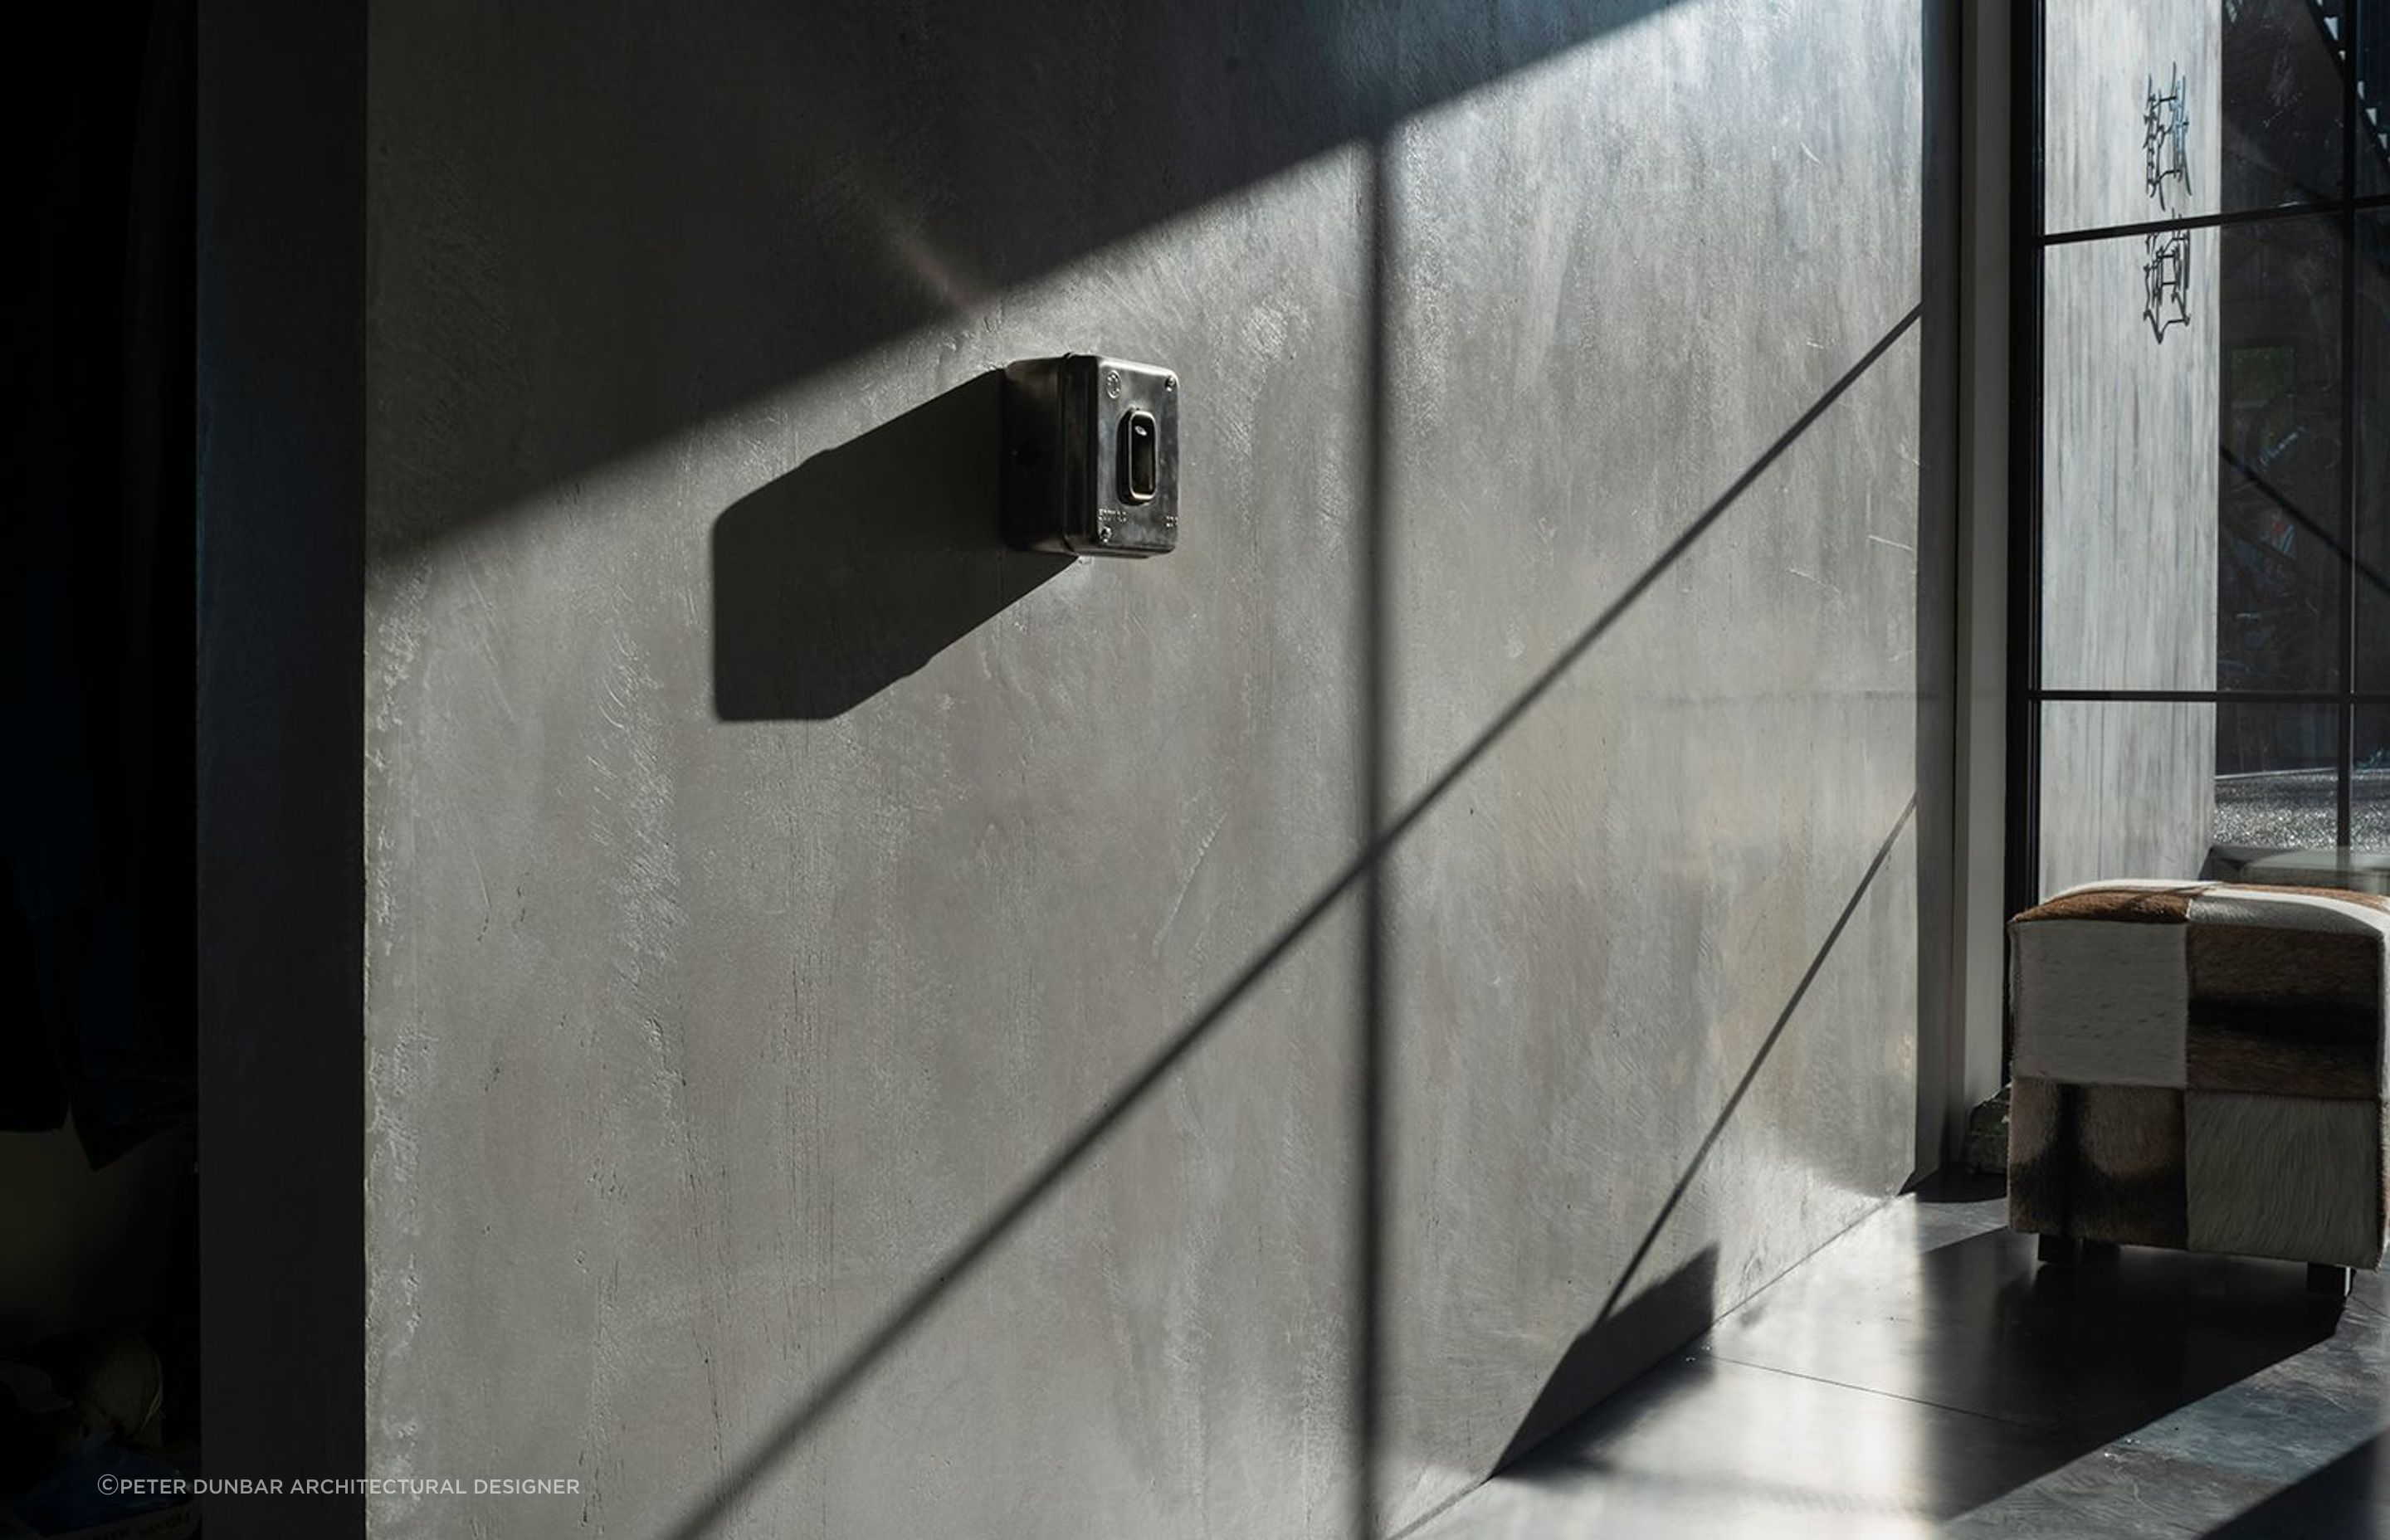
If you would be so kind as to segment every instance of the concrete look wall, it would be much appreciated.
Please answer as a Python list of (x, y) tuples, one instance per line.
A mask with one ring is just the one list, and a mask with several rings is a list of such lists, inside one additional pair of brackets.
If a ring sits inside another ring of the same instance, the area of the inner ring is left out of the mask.
[[(2136, 236), (2050, 247), (2043, 256), (2043, 684), (2051, 688), (2214, 689), (2217, 678), (2219, 360), (2217, 234), (2206, 229), (2190, 234), (2191, 321), (2155, 333), (2144, 314), (2149, 243)], [(2045, 227), (2056, 233), (2217, 211), (2221, 180), (2221, 18), (2209, 0), (2080, 1), (2047, 6)], [(2192, 878), (2200, 874), (2213, 833), (2216, 708), (2177, 703), (2056, 703), (2042, 711), (2041, 892), (2107, 877)], [(2189, 189), (2170, 183), (2164, 206), (2149, 194), (2143, 128), (2151, 81), (2164, 94), (2179, 70), (2189, 108)]]
[[(1921, 778), (1921, 637), (1949, 623), (1920, 510), (1922, 12), (1901, 0), (1348, 8), (700, 5), (492, 6), (377, 6), (371, 23), (366, 724), (367, 1463), (376, 1474), (576, 1476), (579, 1499), (376, 1498), (376, 1534), (1284, 1536), (1399, 1530), (1828, 1239), (1909, 1174), (1919, 993)], [(1185, 379), (1184, 545), (1157, 561), (1059, 563), (995, 545), (992, 367), (1069, 349), (1165, 363)]]
[[(1910, 1165), (1916, 1015), (1919, 571), (1919, 219), (1922, 59), (1916, 6), (1687, 6), (1407, 124), (1394, 147), (1393, 796), (1405, 805), (1588, 633), (1600, 633), (1397, 852), (1391, 865), (1394, 1097), (1387, 1515), (1396, 1528), (1742, 1300), (1897, 1184)], [(1885, 350), (1775, 459), (1770, 447), (1880, 343)]]

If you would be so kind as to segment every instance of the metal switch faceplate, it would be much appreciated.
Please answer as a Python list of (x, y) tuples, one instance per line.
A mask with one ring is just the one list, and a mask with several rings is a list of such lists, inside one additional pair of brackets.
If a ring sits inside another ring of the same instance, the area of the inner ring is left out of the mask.
[(1179, 379), (1171, 370), (1114, 358), (1074, 354), (1013, 363), (1006, 368), (1003, 397), (1004, 516), (1007, 538), (1015, 545), (1077, 555), (1145, 557), (1175, 550), (1178, 536), (1177, 484)]

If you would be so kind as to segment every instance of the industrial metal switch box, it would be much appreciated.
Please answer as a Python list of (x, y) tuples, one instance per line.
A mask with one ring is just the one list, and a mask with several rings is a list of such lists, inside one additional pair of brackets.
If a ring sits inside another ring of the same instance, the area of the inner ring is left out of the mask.
[(1167, 369), (1111, 358), (1073, 354), (1012, 363), (1006, 370), (1003, 389), (1004, 518), (1007, 539), (1019, 546), (1073, 554), (1135, 557), (1166, 554), (1178, 543), (1178, 378)]

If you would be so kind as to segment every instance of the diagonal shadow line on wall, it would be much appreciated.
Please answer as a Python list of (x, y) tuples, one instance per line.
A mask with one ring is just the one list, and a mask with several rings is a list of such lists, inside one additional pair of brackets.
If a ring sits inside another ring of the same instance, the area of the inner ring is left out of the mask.
[[(1352, 1333), (1349, 1520), (1356, 1540), (1372, 1540), (1375, 1534), (1384, 1353), (1385, 1189), (1384, 1159), (1390, 1069), (1386, 1048), (1390, 985), (1384, 872), (1373, 860), (1361, 880), (1358, 900), (1358, 1008), (1355, 1046), (1352, 1253), (1354, 1317)], [(1392, 380), (1392, 269), (1397, 238), (1389, 140), (1382, 135), (1371, 143), (1368, 202), (1367, 418), (1363, 456), (1359, 750), (1361, 827), (1366, 843), (1375, 846), (1381, 840), (1390, 800), (1388, 766), (1391, 678), (1392, 458), (1394, 391)]]
[[(1798, 1009), (1917, 814), (1920, 800), (1913, 793), (1878, 848), (1738, 1081), (1645, 1231), (1591, 1322), (1579, 1336), (1495, 1465), (1494, 1474), (1517, 1463), (1579, 1418), (1606, 1394), (1649, 1366), (1648, 1361), (1620, 1369), (1607, 1365), (1585, 1367), (1583, 1373), (1606, 1379), (1608, 1383), (1565, 1386), (1572, 1366), (1608, 1357), (1600, 1349), (1605, 1328), (1619, 1318), (1622, 1300), (1785, 1033)], [(1468, 1495), (1473, 1487), (1454, 1493), (1396, 1531), (1388, 1540), (1407, 1540)], [(1689, 1332), (1679, 1324), (1673, 1333), (1678, 1342), (1703, 1328), (1716, 1313), (1708, 1295), (1705, 1266), (1697, 1302), (1705, 1317)], [(1649, 1354), (1653, 1345), (1666, 1352), (1674, 1341), (1651, 1342), (1629, 1343), (1623, 1351)], [(1668, 1331), (1660, 1322), (1645, 1322), (1639, 1334), (1647, 1338), (1653, 1328)]]
[(725, 1520), (781, 1459), (802, 1444), (1011, 1231), (1034, 1212), (1070, 1171), (1097, 1148), (1390, 852), (1741, 497), (1921, 317), (1922, 305), (1913, 306), (1783, 431), (1566, 647), (1264, 947), (1090, 1117), (939, 1261), (757, 1445), (723, 1474), (713, 1489), (661, 1536), (662, 1540), (695, 1540)]
[(1750, 1063), (1645, 1233), (1600, 1307), (1594, 1323), (1597, 1327), (1613, 1315), (1673, 1214), (1690, 1189), (1697, 1175), (1789, 1026), (1794, 1015), (1917, 811), (1918, 798), (1912, 794), (1792, 991)]

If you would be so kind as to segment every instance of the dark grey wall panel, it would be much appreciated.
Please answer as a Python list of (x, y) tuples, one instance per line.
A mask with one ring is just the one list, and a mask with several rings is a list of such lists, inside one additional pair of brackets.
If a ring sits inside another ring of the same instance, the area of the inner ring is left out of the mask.
[[(365, 6), (236, 0), (202, 7), (199, 33), (197, 895), (202, 1387), (206, 1475), (258, 1478), (353, 1477), (364, 1471), (362, 872), (358, 830), (362, 789)], [(207, 1497), (210, 1534), (333, 1536), (363, 1527), (358, 1498)]]

